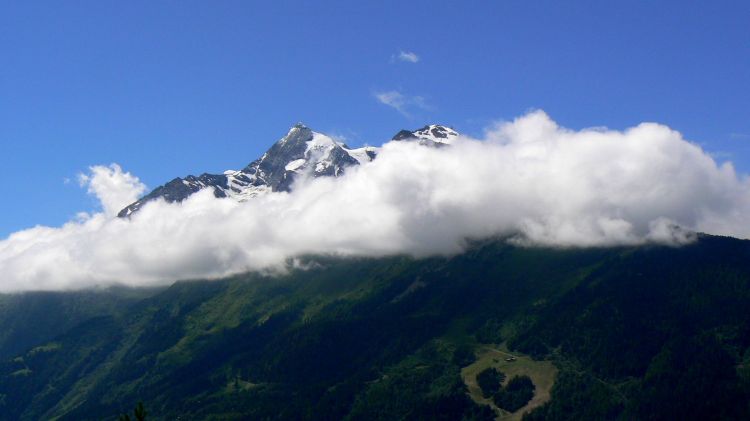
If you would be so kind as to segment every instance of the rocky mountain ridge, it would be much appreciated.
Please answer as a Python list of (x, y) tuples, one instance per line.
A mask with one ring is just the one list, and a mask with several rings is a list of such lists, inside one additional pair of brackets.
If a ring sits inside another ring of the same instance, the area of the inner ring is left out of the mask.
[[(178, 177), (155, 189), (137, 201), (127, 206), (118, 213), (118, 217), (128, 217), (150, 201), (162, 199), (169, 203), (183, 201), (196, 192), (206, 189), (212, 189), (216, 198), (231, 198), (242, 201), (270, 192), (289, 191), (295, 178), (301, 174), (307, 174), (313, 177), (337, 177), (343, 175), (347, 168), (368, 163), (375, 159), (380, 148), (368, 146), (352, 148), (324, 134), (316, 132), (301, 123), (297, 123), (263, 155), (240, 170), (229, 170), (221, 174), (213, 174), (205, 173), (199, 176), (189, 175), (183, 178)], [(434, 124), (412, 131), (402, 130), (393, 137), (392, 141), (414, 141), (424, 146), (441, 147), (450, 144), (459, 134), (449, 127)]]

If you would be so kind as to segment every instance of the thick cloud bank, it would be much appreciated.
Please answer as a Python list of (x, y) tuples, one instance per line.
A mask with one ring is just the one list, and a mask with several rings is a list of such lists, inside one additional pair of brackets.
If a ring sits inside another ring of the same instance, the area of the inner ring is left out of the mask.
[(217, 199), (207, 190), (180, 204), (150, 203), (128, 220), (112, 216), (142, 192), (144, 186), (134, 177), (115, 166), (94, 168), (80, 180), (101, 200), (104, 212), (83, 215), (59, 228), (37, 227), (15, 233), (0, 243), (0, 291), (67, 289), (109, 284), (150, 285), (188, 278), (214, 278), (250, 270), (280, 268), (294, 256), (310, 253), (375, 256), (406, 252), (418, 256), (460, 252), (467, 239), (510, 234), (514, 241), (528, 245), (595, 246), (657, 242), (680, 244), (691, 240), (690, 230), (744, 237), (750, 236), (750, 182), (737, 176), (730, 164), (718, 165), (709, 155), (668, 127), (648, 122), (622, 132), (599, 129), (576, 131), (561, 128), (543, 112), (533, 112), (512, 122), (500, 124), (488, 131), (484, 140), (461, 138), (452, 146), (438, 149), (405, 142), (389, 142), (374, 162), (349, 171), (345, 177), (299, 181), (291, 193), (274, 193), (241, 203), (228, 199)]

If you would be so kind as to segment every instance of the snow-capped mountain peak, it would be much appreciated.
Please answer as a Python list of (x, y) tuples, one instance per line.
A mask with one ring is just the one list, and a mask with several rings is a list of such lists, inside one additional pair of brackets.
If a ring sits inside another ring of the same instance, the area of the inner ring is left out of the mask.
[[(316, 132), (301, 123), (296, 123), (286, 134), (269, 148), (263, 155), (240, 170), (229, 170), (219, 174), (203, 174), (197, 177), (190, 175), (184, 178), (177, 178), (155, 189), (147, 195), (122, 210), (117, 216), (126, 217), (137, 211), (147, 202), (158, 199), (162, 199), (168, 202), (180, 202), (196, 192), (210, 188), (216, 198), (230, 198), (241, 201), (271, 192), (289, 191), (295, 179), (302, 176), (313, 177), (329, 176), (336, 177), (343, 175), (347, 169), (354, 166), (366, 164), (376, 158), (379, 148), (368, 146), (353, 149), (324, 134)], [(423, 145), (441, 147), (449, 144), (459, 135), (454, 130), (442, 125), (430, 125), (414, 131), (401, 130), (392, 140), (417, 141)]]
[(417, 141), (421, 144), (431, 146), (436, 146), (438, 147), (450, 144), (459, 136), (458, 132), (449, 127), (437, 124), (433, 124), (413, 131), (402, 130), (395, 135), (391, 140), (400, 141)]

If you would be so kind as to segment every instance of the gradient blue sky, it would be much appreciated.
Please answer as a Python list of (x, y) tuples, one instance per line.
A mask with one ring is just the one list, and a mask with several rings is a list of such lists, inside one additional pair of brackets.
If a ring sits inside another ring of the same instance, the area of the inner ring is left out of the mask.
[[(465, 133), (479, 135), (490, 122), (517, 117), (530, 109), (541, 108), (560, 124), (572, 128), (599, 126), (622, 129), (648, 120), (668, 124), (722, 160), (732, 160), (741, 172), (750, 173), (750, 2), (620, 1), (367, 2), (132, 1), (0, 2), (0, 236), (38, 224), (59, 225), (79, 212), (96, 207), (74, 179), (90, 165), (117, 162), (152, 188), (176, 176), (241, 168), (260, 154), (299, 120), (319, 131), (345, 137), (349, 145), (380, 144), (402, 128), (416, 128), (430, 122), (446, 123)], [(377, 101), (377, 93), (399, 91), (407, 102), (404, 114)], [(400, 51), (416, 53), (418, 63), (398, 59)]]

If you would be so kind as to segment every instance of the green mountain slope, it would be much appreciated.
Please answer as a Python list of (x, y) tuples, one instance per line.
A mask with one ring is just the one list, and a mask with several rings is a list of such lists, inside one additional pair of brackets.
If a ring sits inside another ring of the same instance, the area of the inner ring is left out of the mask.
[(36, 292), (8, 295), (0, 295), (0, 359), (5, 359), (50, 340), (84, 321), (93, 317), (125, 311), (128, 306), (159, 291), (159, 289), (106, 288), (108, 289), (77, 292)]
[(114, 419), (142, 399), (152, 419), (311, 419), (494, 419), (493, 410), (470, 399), (460, 370), (472, 364), (485, 344), (506, 344), (510, 350), (553, 361), (559, 371), (552, 389), (552, 400), (526, 415), (532, 419), (672, 419), (676, 416), (740, 419), (748, 416), (750, 335), (750, 242), (703, 235), (697, 243), (680, 248), (658, 247), (595, 249), (516, 248), (498, 240), (476, 244), (460, 256), (419, 260), (403, 257), (372, 259), (311, 258), (302, 263), (308, 268), (273, 277), (250, 274), (220, 281), (182, 282), (123, 306), (83, 318), (54, 337), (38, 341), (0, 365), (0, 418), (11, 420), (59, 419), (64, 420)]

